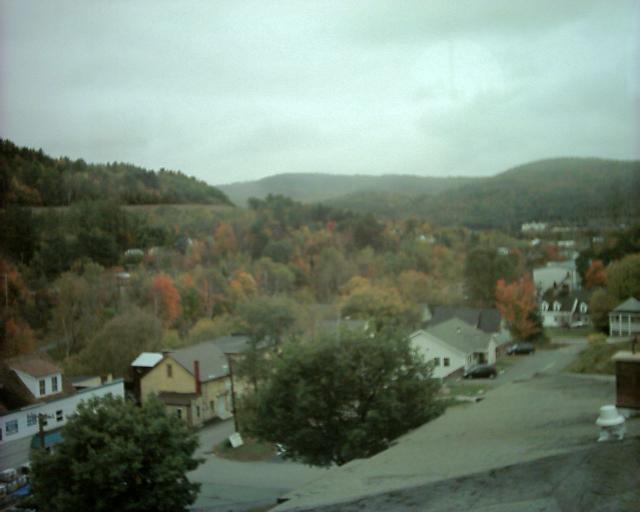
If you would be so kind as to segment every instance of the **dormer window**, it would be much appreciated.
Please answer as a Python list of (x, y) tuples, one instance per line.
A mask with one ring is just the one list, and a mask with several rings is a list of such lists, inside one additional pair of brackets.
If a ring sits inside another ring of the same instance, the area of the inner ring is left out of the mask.
[(553, 305), (554, 311), (559, 312), (561, 308), (561, 304), (560, 303), (556, 301)]
[(580, 306), (580, 311), (582, 314), (586, 314), (588, 310), (588, 305), (585, 303), (581, 303)]
[(549, 304), (545, 301), (543, 301), (542, 304), (542, 311), (544, 312), (548, 311), (549, 307)]
[(46, 380), (44, 379), (40, 379), (39, 382), (39, 392), (40, 396), (42, 396), (46, 394)]
[(51, 379), (51, 387), (52, 393), (54, 393), (58, 392), (58, 381), (57, 376), (53, 376)]

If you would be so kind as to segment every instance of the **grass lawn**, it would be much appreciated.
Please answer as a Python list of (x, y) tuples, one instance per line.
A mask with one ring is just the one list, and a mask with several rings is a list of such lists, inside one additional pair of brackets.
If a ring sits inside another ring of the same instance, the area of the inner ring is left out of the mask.
[(213, 453), (220, 458), (237, 461), (261, 461), (273, 458), (276, 454), (276, 450), (273, 444), (261, 442), (249, 437), (243, 437), (244, 444), (237, 448), (232, 448), (228, 440), (223, 441), (214, 446)]
[(592, 343), (578, 357), (574, 362), (567, 367), (567, 371), (578, 373), (595, 374), (615, 374), (615, 367), (611, 357), (617, 352), (628, 347), (618, 344)]

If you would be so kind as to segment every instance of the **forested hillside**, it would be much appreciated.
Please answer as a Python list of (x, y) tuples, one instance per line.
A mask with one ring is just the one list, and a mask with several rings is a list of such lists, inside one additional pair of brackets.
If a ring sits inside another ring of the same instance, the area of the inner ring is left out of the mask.
[(536, 219), (542, 221), (583, 222), (591, 220), (625, 221), (640, 216), (640, 207), (636, 199), (640, 191), (640, 162), (587, 158), (558, 158), (538, 161), (519, 166), (492, 177), (476, 178), (461, 177), (447, 178), (390, 175), (386, 176), (342, 176), (319, 174), (282, 174), (257, 181), (219, 186), (238, 204), (243, 204), (251, 197), (263, 198), (270, 194), (281, 194), (302, 202), (321, 202), (330, 206), (391, 218), (419, 217), (440, 225), (463, 225), (474, 228), (517, 229), (521, 223)]
[[(235, 183), (217, 186), (239, 205), (245, 204), (250, 197), (265, 198), (270, 194), (288, 196), (295, 200), (309, 203), (326, 201), (350, 194), (362, 193), (367, 194), (380, 194), (415, 195), (419, 194), (432, 195), (467, 184), (475, 183), (480, 178), (462, 177), (444, 177), (440, 178), (409, 175), (385, 175), (381, 176), (363, 175), (347, 175), (290, 173), (271, 176), (255, 181)], [(340, 204), (340, 206), (348, 207), (348, 204)]]
[(597, 219), (620, 221), (636, 218), (640, 215), (640, 205), (637, 199), (640, 192), (640, 162), (597, 159), (561, 158), (534, 162), (517, 167), (491, 178), (454, 190), (444, 192), (435, 198), (423, 195), (414, 199), (403, 213), (424, 217), (437, 224), (446, 225), (460, 224), (473, 228), (488, 228), (513, 229), (530, 220), (573, 222), (584, 224)]
[(67, 157), (55, 159), (45, 155), (42, 151), (19, 147), (7, 140), (0, 139), (0, 209), (10, 204), (25, 206), (61, 206), (84, 200), (108, 199), (123, 204), (173, 204), (190, 203), (231, 205), (226, 195), (214, 187), (180, 172), (163, 170), (156, 172), (125, 163), (87, 164), (83, 159), (71, 160)]

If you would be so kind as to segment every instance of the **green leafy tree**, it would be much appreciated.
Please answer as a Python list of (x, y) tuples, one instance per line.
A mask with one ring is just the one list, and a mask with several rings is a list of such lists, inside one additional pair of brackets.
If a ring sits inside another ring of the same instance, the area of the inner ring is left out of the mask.
[(356, 458), (368, 457), (387, 448), (392, 440), (443, 413), (443, 404), (437, 397), (439, 383), (432, 377), (432, 368), (411, 346), (404, 333), (387, 331), (371, 337), (367, 334), (345, 331), (339, 340), (334, 336), (326, 336), (307, 344), (287, 344), (267, 380), (250, 403), (255, 407), (254, 417), (247, 424), (247, 430), (262, 440), (283, 444), (288, 457), (313, 465), (343, 464)]
[(238, 375), (249, 380), (256, 392), (261, 382), (267, 377), (269, 363), (267, 357), (267, 347), (276, 346), (280, 344), (286, 335), (290, 334), (293, 330), (296, 322), (297, 312), (297, 307), (294, 301), (286, 297), (258, 297), (245, 301), (238, 306), (237, 313), (245, 330), (249, 335), (250, 349), (244, 353), (237, 366)]
[(166, 414), (162, 403), (156, 399), (150, 399), (141, 407), (110, 395), (100, 399), (96, 398), (80, 403), (76, 413), (62, 429), (63, 440), (51, 454), (39, 449), (34, 453), (32, 469), (33, 501), (39, 510), (49, 512), (93, 511), (100, 512), (124, 511), (153, 512), (185, 510), (196, 500), (199, 484), (188, 481), (186, 473), (196, 468), (200, 461), (192, 457), (198, 443), (196, 435), (178, 418)]
[(622, 301), (630, 297), (640, 297), (640, 253), (636, 253), (625, 257), (622, 259), (611, 264), (607, 271), (607, 287), (610, 294)]
[(465, 264), (464, 273), (466, 289), (471, 303), (480, 306), (489, 307), (495, 305), (496, 285), (498, 280), (512, 281), (517, 278), (517, 258), (512, 255), (504, 256), (498, 254), (494, 248), (476, 248), (468, 254)]
[(608, 332), (609, 326), (609, 312), (615, 308), (619, 303), (620, 301), (603, 289), (597, 289), (591, 297), (589, 306), (590, 316), (594, 327), (603, 332)]
[(127, 374), (131, 362), (140, 352), (161, 350), (162, 328), (160, 321), (152, 314), (134, 307), (132, 307), (111, 319), (104, 325), (88, 343), (86, 347), (74, 358), (70, 362), (69, 370), (74, 373), (92, 373), (105, 374), (110, 373), (116, 376), (123, 376)]

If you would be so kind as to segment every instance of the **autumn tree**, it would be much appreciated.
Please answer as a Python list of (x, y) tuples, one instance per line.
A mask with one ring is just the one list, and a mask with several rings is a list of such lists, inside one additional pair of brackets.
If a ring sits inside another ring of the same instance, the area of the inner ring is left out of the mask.
[(0, 357), (11, 357), (18, 354), (32, 352), (35, 348), (35, 336), (30, 326), (23, 318), (24, 312), (31, 299), (31, 295), (24, 282), (22, 276), (15, 266), (5, 260), (0, 259), (0, 278), (2, 282), (2, 294), (0, 312)]
[(155, 313), (158, 318), (161, 318), (164, 325), (169, 326), (173, 325), (180, 315), (182, 311), (180, 294), (170, 276), (163, 274), (159, 274), (153, 278), (151, 289)]
[(380, 330), (384, 327), (395, 326), (414, 327), (419, 321), (419, 311), (411, 304), (404, 300), (395, 287), (375, 284), (364, 278), (354, 277), (344, 286), (345, 294), (341, 300), (342, 315), (371, 320), (374, 330)]
[(237, 248), (237, 241), (235, 233), (232, 226), (225, 222), (221, 222), (217, 227), (214, 233), (215, 253), (222, 257), (226, 257), (236, 252)]
[(601, 260), (593, 260), (590, 265), (585, 274), (585, 288), (590, 289), (597, 287), (604, 286), (606, 283), (606, 279), (607, 279), (605, 267)]
[(501, 314), (506, 321), (509, 328), (513, 336), (518, 339), (527, 340), (534, 339), (540, 335), (542, 331), (542, 325), (538, 314), (535, 291), (535, 286), (531, 278), (527, 276), (508, 284), (502, 279), (497, 282), (496, 289), (496, 304)]

